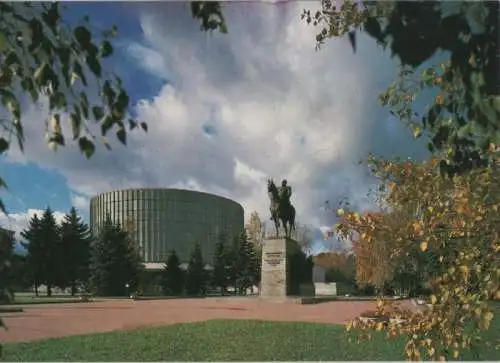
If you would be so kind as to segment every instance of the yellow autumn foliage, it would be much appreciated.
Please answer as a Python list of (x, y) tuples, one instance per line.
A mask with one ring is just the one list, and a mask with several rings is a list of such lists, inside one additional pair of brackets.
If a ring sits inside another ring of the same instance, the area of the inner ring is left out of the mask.
[[(418, 315), (408, 311), (400, 312), (408, 323), (392, 327), (390, 337), (396, 332), (406, 337), (405, 355), (407, 359), (418, 360), (425, 355), (453, 360), (460, 356), (460, 350), (471, 348), (481, 329), (488, 329), (494, 317), (494, 312), (488, 302), (492, 298), (500, 298), (500, 215), (497, 208), (500, 203), (500, 184), (493, 181), (500, 180), (499, 162), (487, 169), (477, 169), (462, 175), (451, 178), (443, 177), (436, 168), (436, 159), (418, 163), (409, 161), (397, 162), (370, 158), (369, 162), (381, 183), (391, 185), (380, 193), (381, 213), (358, 214), (354, 219), (350, 211), (346, 211), (337, 229), (339, 235), (353, 239), (356, 247), (355, 235), (371, 241), (364, 250), (364, 261), (373, 261), (376, 256), (384, 257), (378, 272), (376, 265), (364, 270), (377, 277), (379, 282), (390, 277), (390, 265), (392, 260), (400, 258), (415, 245), (423, 253), (433, 252), (440, 267), (428, 282), (432, 292), (430, 299), (431, 306)], [(378, 330), (381, 325), (357, 322), (357, 328)], [(388, 311), (390, 303), (383, 301), (377, 303), (377, 311)]]

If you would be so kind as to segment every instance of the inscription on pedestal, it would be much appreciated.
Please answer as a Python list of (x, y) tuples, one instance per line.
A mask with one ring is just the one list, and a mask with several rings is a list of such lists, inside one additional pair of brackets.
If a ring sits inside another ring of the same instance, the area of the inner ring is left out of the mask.
[(283, 252), (265, 252), (264, 255), (263, 261), (270, 267), (277, 267), (284, 261), (285, 257), (285, 253)]

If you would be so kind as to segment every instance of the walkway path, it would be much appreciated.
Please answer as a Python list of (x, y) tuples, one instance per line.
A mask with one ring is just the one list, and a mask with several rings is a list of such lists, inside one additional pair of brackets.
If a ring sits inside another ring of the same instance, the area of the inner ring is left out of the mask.
[[(302, 305), (291, 302), (275, 302), (256, 299), (219, 299), (209, 298), (207, 299), (178, 299), (143, 301), (125, 300), (114, 300), (84, 303), (58, 304), (42, 307), (26, 307), (23, 313), (2, 314), (8, 329), (7, 331), (0, 330), (0, 342), (24, 341), (63, 336), (137, 328), (142, 326), (161, 325), (217, 319), (254, 319), (280, 321), (297, 321), (341, 324), (358, 316), (361, 312), (374, 309), (375, 301), (345, 301), (329, 302), (311, 305)], [(412, 307), (410, 301), (402, 301), (403, 306)]]

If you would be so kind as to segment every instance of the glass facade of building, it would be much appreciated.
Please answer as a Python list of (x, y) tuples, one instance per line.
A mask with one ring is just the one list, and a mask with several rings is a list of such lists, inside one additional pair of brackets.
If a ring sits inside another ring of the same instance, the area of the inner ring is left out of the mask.
[(97, 235), (107, 213), (114, 222), (119, 224), (131, 234), (132, 238), (139, 243), (143, 256), (144, 262), (165, 262), (170, 251), (174, 248), (182, 262), (187, 262), (195, 243), (200, 243), (205, 261), (211, 264), (215, 246), (222, 233), (230, 238), (235, 237), (243, 230), (244, 222), (244, 212), (241, 205), (229, 199), (214, 195), (200, 192), (176, 189), (127, 189), (103, 193), (92, 198), (90, 204), (90, 224), (93, 232)]

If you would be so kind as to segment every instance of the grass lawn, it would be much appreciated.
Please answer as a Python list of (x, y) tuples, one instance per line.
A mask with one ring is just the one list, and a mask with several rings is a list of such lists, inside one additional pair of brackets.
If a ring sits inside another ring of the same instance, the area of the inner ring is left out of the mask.
[[(243, 320), (213, 320), (206, 322), (174, 325), (162, 327), (144, 328), (128, 331), (60, 338), (24, 343), (7, 343), (4, 347), (3, 360), (8, 361), (272, 361), (297, 361), (354, 360), (402, 360), (403, 344), (402, 340), (386, 340), (381, 334), (373, 340), (360, 343), (349, 343), (346, 338), (342, 326), (322, 324), (270, 322)], [(500, 352), (489, 349), (480, 349), (479, 356), (465, 356), (464, 360), (500, 360)], [(498, 336), (500, 325), (497, 323), (491, 337)]]

